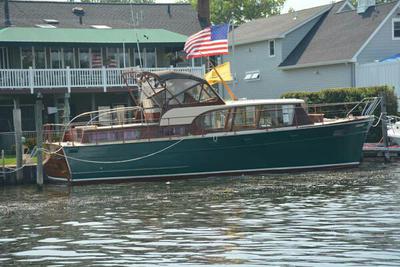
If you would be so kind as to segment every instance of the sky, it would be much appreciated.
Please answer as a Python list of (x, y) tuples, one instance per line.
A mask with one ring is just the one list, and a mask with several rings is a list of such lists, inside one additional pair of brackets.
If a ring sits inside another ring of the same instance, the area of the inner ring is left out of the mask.
[[(332, 0), (287, 0), (284, 5), (283, 10), (282, 12), (285, 13), (292, 7), (293, 9), (298, 10), (309, 8), (322, 5), (328, 4), (332, 2)], [(172, 3), (177, 1), (171, 0), (155, 0), (159, 3)]]

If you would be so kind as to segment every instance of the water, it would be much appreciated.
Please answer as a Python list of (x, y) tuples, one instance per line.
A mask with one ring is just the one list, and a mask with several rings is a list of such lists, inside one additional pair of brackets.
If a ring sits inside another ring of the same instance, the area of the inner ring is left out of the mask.
[(252, 266), (257, 265), (280, 266), (400, 266), (400, 164), (365, 163), (359, 168), (337, 171), (310, 172), (297, 174), (275, 174), (260, 176), (225, 177), (164, 182), (130, 183), (107, 185), (95, 185), (72, 187), (48, 185), (40, 192), (33, 186), (7, 188), (0, 191), (0, 266), (32, 264), (50, 266), (84, 266), (88, 265), (103, 266), (158, 266), (235, 265)]

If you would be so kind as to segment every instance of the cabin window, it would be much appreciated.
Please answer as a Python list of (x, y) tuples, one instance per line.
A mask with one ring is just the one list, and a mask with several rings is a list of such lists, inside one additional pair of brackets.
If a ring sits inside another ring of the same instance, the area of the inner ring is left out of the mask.
[(256, 116), (256, 110), (255, 106), (248, 106), (246, 107), (240, 107), (236, 108), (236, 110), (234, 114), (234, 124), (233, 129), (236, 130), (242, 129), (255, 128)]
[(294, 119), (295, 109), (294, 105), (265, 105), (260, 107), (260, 111), (258, 127), (261, 128), (273, 128), (280, 127), (289, 126), (293, 125)]
[(248, 71), (250, 72), (246, 72), (244, 79), (245, 81), (249, 81), (260, 80), (260, 71)]
[(33, 67), (33, 48), (31, 47), (27, 48), (21, 48), (21, 64), (23, 69), (28, 69), (29, 67)]
[(40, 69), (45, 69), (47, 64), (46, 63), (46, 52), (45, 48), (36, 48), (34, 49), (35, 63), (35, 68)]
[(63, 49), (64, 67), (67, 67), (74, 68), (75, 66), (74, 49), (72, 48), (65, 48)]
[(219, 111), (214, 111), (206, 114), (201, 117), (201, 128), (207, 131), (216, 131), (223, 130), (225, 129), (229, 112), (228, 110), (217, 110)]
[(269, 55), (270, 57), (274, 57), (275, 55), (275, 40), (271, 40), (270, 42), (269, 40)]
[(400, 40), (400, 18), (397, 18), (393, 19), (393, 39), (396, 40)]

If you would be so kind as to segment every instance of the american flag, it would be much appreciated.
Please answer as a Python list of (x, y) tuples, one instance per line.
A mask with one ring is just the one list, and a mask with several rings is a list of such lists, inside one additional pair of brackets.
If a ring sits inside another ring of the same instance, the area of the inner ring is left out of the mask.
[(228, 54), (228, 36), (229, 24), (222, 24), (220, 25), (212, 26), (208, 27), (197, 33), (189, 37), (185, 44), (184, 50), (187, 54), (187, 59), (209, 56), (221, 55)]

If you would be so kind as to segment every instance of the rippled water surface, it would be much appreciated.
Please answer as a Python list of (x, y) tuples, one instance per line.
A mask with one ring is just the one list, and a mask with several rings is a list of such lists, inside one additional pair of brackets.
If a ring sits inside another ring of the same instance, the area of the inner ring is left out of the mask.
[(360, 168), (336, 171), (311, 172), (296, 174), (276, 174), (257, 176), (225, 177), (164, 182), (150, 182), (80, 186), (71, 188), (60, 185), (47, 185), (41, 192), (34, 186), (0, 188), (0, 266), (32, 264), (58, 266), (69, 265), (81, 266), (92, 265), (98, 266), (149, 265), (171, 266), (220, 265), (317, 266), (400, 266), (400, 164), (364, 163)]

